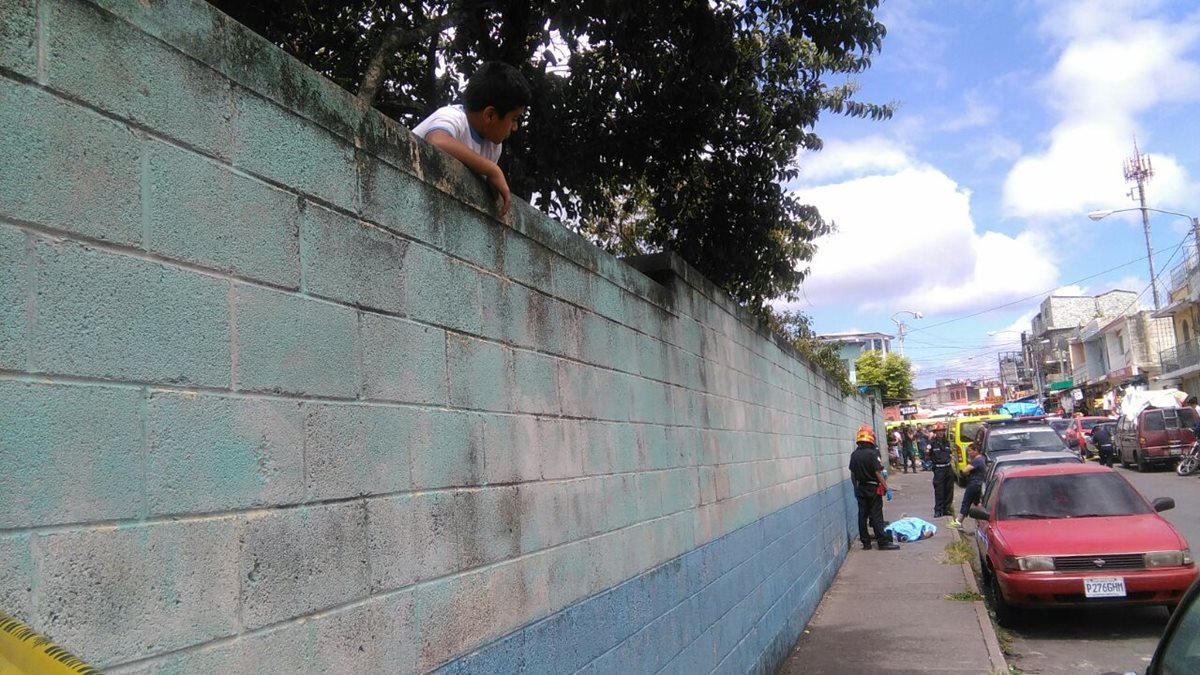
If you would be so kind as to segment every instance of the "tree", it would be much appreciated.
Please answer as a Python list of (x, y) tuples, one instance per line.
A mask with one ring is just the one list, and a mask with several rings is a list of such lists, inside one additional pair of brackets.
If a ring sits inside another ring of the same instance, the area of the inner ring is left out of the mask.
[(884, 400), (905, 401), (912, 397), (912, 381), (911, 364), (907, 359), (893, 352), (884, 356), (880, 351), (873, 350), (862, 353), (855, 362), (856, 384), (880, 385)]
[(524, 133), (509, 139), (502, 164), (514, 193), (532, 195), (535, 204), (619, 255), (671, 249), (745, 305), (765, 316), (765, 301), (775, 297), (793, 298), (815, 250), (815, 240), (832, 229), (815, 208), (802, 204), (781, 185), (798, 175), (797, 152), (821, 148), (821, 140), (811, 130), (822, 112), (877, 119), (890, 117), (893, 106), (857, 102), (852, 80), (830, 85), (827, 80), (864, 71), (881, 45), (886, 29), (873, 16), (879, 0), (667, 0), (663, 2), (520, 0), (309, 0), (296, 6), (288, 0), (214, 0), (215, 5), (409, 127), (453, 97), (458, 85), (481, 61), (500, 60), (519, 66), (530, 80), (534, 95)]

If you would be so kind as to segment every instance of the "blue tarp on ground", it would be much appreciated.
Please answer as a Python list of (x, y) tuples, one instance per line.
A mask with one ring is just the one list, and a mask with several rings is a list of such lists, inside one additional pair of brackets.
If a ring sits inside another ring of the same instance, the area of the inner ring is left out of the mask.
[(998, 413), (1012, 415), (1013, 417), (1036, 416), (1044, 415), (1045, 413), (1041, 405), (1032, 402), (1014, 401), (1010, 401), (1000, 406)]

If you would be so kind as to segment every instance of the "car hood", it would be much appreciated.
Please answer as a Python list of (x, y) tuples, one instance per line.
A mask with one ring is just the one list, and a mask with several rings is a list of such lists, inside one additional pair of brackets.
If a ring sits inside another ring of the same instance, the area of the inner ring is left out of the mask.
[(1188, 544), (1170, 523), (1156, 514), (1036, 520), (1004, 520), (995, 522), (995, 531), (1011, 555), (1079, 555), (1133, 553), (1161, 550), (1176, 550)]

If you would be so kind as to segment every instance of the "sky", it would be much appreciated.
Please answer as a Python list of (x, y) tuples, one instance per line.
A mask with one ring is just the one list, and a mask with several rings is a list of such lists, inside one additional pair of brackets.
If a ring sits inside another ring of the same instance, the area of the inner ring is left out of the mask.
[[(816, 127), (825, 148), (799, 156), (800, 177), (786, 186), (836, 224), (836, 232), (820, 239), (798, 302), (776, 304), (809, 313), (818, 332), (875, 331), (896, 335), (895, 312), (919, 311), (924, 318), (899, 315), (910, 327), (903, 350), (913, 363), (916, 386), (931, 386), (936, 378), (996, 376), (998, 352), (1019, 348), (1019, 337), (1047, 295), (1094, 295), (1117, 287), (1141, 293), (1140, 304), (1152, 308), (1145, 240), (1138, 212), (1117, 214), (1093, 223), (1087, 212), (1135, 207), (1122, 168), (1137, 147), (1151, 159), (1154, 174), (1147, 186), (1147, 206), (1200, 216), (1200, 3), (1190, 0), (885, 0), (876, 15), (889, 31), (869, 70), (851, 78), (861, 87), (857, 100), (897, 103), (896, 115), (883, 122), (825, 115)], [(1170, 270), (1182, 261), (1191, 226), (1187, 218), (1151, 213), (1152, 245), (1160, 288), (1168, 283)]]

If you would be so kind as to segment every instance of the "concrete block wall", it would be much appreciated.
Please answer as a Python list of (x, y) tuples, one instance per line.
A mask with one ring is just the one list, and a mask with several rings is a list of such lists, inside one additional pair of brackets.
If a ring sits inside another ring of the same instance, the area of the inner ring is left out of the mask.
[(845, 556), (852, 511), (844, 468), (854, 428), (874, 418), (868, 400), (839, 397), (835, 386), (694, 272), (669, 256), (626, 265), (520, 202), (502, 223), (483, 184), (456, 163), (198, 0), (3, 0), (0, 8), (0, 371), (0, 606), (108, 672), (766, 672), (783, 658)]

